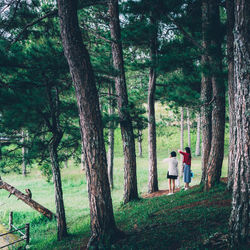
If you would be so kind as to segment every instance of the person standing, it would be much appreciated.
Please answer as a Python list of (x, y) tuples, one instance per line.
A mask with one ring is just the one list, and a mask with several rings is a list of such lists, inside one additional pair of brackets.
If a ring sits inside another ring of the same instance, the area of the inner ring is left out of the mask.
[(162, 161), (167, 162), (168, 162), (168, 167), (167, 178), (169, 181), (169, 191), (168, 195), (170, 195), (174, 194), (175, 190), (175, 180), (177, 179), (178, 175), (178, 160), (176, 158), (176, 152), (174, 151), (170, 153), (170, 158), (167, 158)]
[(189, 189), (189, 184), (191, 181), (191, 151), (189, 147), (186, 147), (185, 150), (187, 152), (184, 152), (180, 150), (177, 151), (185, 157), (183, 157), (184, 169), (184, 179), (185, 187), (184, 191), (185, 190)]

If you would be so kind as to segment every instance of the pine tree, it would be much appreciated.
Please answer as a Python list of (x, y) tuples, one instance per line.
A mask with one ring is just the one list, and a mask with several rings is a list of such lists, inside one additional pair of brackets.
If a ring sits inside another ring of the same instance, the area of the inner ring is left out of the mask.
[(234, 171), (233, 191), (232, 200), (232, 208), (229, 222), (230, 226), (231, 246), (232, 248), (237, 249), (244, 248), (243, 245), (247, 246), (247, 242), (249, 239), (249, 213), (250, 209), (249, 202), (249, 192), (250, 188), (249, 177), (250, 169), (249, 148), (250, 142), (249, 138), (250, 130), (249, 132), (250, 124), (249, 116), (250, 104), (249, 100), (250, 82), (250, 75), (245, 73), (250, 71), (250, 46), (249, 48), (250, 41), (249, 36), (250, 32), (250, 28), (249, 24), (250, 20), (250, 12), (248, 11), (250, 7), (249, 1), (241, 0), (234, 1), (235, 7), (234, 12), (235, 16), (234, 35), (234, 91), (234, 99), (236, 123), (236, 149), (234, 152), (234, 156), (235, 160), (232, 162)]
[(118, 112), (120, 120), (120, 125), (123, 143), (124, 161), (124, 178), (125, 182), (124, 187), (124, 203), (134, 200), (138, 199), (137, 181), (136, 170), (136, 161), (135, 144), (132, 123), (128, 110), (128, 99), (124, 68), (123, 53), (121, 38), (120, 24), (119, 17), (119, 11), (118, 0), (109, 0), (108, 3), (109, 8), (110, 28), (112, 43), (111, 45), (112, 49), (113, 62), (114, 68), (116, 72), (115, 80), (116, 92), (117, 96)]
[(236, 143), (236, 136), (235, 132), (236, 132), (235, 126), (236, 128), (235, 120), (236, 122), (234, 103), (235, 90), (234, 81), (234, 61), (233, 56), (234, 58), (233, 51), (234, 43), (233, 39), (234, 15), (234, 1), (231, 1), (227, 0), (226, 2), (227, 18), (227, 51), (228, 73), (228, 91), (229, 113), (229, 126), (230, 130), (229, 135), (229, 143), (228, 166), (228, 183), (227, 185), (229, 190), (232, 190), (233, 186), (234, 174), (233, 175), (234, 169), (233, 170), (234, 163), (234, 154)]
[(93, 70), (91, 65), (88, 51), (83, 43), (79, 27), (77, 15), (77, 1), (73, 1), (58, 0), (58, 10), (60, 21), (61, 35), (65, 56), (68, 62), (75, 87), (80, 119), (80, 125), (82, 132), (84, 153), (85, 155), (86, 168), (89, 196), (91, 223), (91, 238), (87, 247), (96, 247), (109, 244), (112, 239), (117, 235), (118, 231), (116, 227), (113, 212), (109, 183), (107, 173), (107, 165), (103, 134), (102, 123), (96, 86)]

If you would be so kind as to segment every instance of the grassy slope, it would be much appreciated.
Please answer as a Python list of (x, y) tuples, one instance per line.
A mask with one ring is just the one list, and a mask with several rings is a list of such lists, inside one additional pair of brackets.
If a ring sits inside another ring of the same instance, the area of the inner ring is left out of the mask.
[[(14, 210), (14, 221), (16, 225), (21, 225), (27, 222), (31, 222), (31, 245), (35, 246), (35, 249), (56, 249), (77, 249), (76, 246), (82, 245), (82, 237), (87, 238), (89, 234), (89, 213), (85, 174), (80, 171), (79, 168), (72, 167), (69, 169), (63, 169), (62, 174), (64, 197), (68, 227), (71, 235), (67, 242), (56, 243), (56, 221), (49, 222), (33, 210), (23, 203), (12, 196), (8, 199), (8, 194), (5, 190), (0, 191), (0, 199), (1, 203), (7, 203), (0, 207), (0, 215), (1, 221), (7, 223), (9, 210)], [(144, 200), (126, 206), (122, 206), (123, 186), (123, 159), (118, 157), (115, 160), (115, 188), (112, 193), (112, 196), (117, 223), (124, 231), (131, 231), (136, 223), (140, 229), (146, 227), (152, 223), (155, 224), (155, 218), (161, 218), (166, 219), (166, 224), (169, 220), (175, 221), (175, 217), (181, 214), (164, 212), (177, 205), (187, 204), (207, 195), (203, 193), (191, 196), (186, 193), (181, 193), (177, 194), (172, 197), (163, 197)], [(55, 212), (53, 184), (46, 183), (38, 171), (32, 171), (32, 175), (24, 179), (23, 177), (15, 175), (7, 176), (3, 176), (3, 179), (17, 188), (23, 190), (28, 187), (32, 190), (34, 199)], [(138, 159), (138, 184), (140, 194), (147, 191), (147, 158)], [(165, 178), (166, 172), (166, 166), (159, 160), (158, 168), (159, 176), (159, 185), (160, 189), (167, 189), (167, 182)], [(192, 184), (199, 184), (200, 176), (200, 170), (199, 158), (193, 161), (193, 170), (196, 174)], [(197, 209), (184, 210), (184, 214), (192, 212), (196, 218), (201, 213), (206, 214), (207, 210)], [(151, 214), (155, 211), (163, 209), (163, 214), (159, 217), (153, 217), (149, 220)], [(148, 239), (153, 245), (154, 240), (150, 238)], [(186, 231), (186, 225), (181, 229)], [(213, 213), (217, 210), (214, 207)], [(167, 228), (171, 231), (173, 229)]]
[[(115, 188), (112, 192), (112, 197), (116, 219), (119, 226), (126, 231), (131, 231), (138, 227), (135, 231), (140, 230), (145, 231), (145, 235), (141, 234), (138, 247), (146, 246), (150, 247), (150, 244), (161, 244), (162, 238), (169, 239), (170, 235), (176, 235), (177, 237), (171, 237), (172, 241), (179, 241), (179, 238), (189, 236), (185, 232), (189, 227), (187, 222), (181, 220), (182, 215), (189, 214), (195, 218), (199, 217), (208, 213), (207, 209), (216, 215), (222, 213), (218, 208), (218, 214), (216, 208), (201, 208), (185, 209), (181, 212), (173, 212), (172, 207), (184, 204), (188, 204), (198, 199), (203, 199), (207, 194), (195, 192), (191, 195), (187, 193), (180, 193), (173, 196), (175, 197), (163, 197), (144, 200), (126, 206), (122, 206), (123, 187), (123, 165), (122, 150), (120, 133), (117, 129), (115, 140), (115, 161), (114, 180)], [(14, 225), (21, 225), (30, 221), (31, 224), (31, 245), (36, 249), (77, 249), (83, 245), (89, 235), (89, 213), (87, 189), (85, 174), (80, 170), (78, 166), (72, 166), (68, 169), (62, 169), (62, 180), (67, 220), (68, 227), (70, 235), (67, 240), (59, 243), (56, 240), (56, 221), (50, 222), (26, 205), (12, 196), (8, 199), (8, 193), (4, 190), (0, 190), (0, 222), (8, 224), (8, 211), (14, 210)], [(41, 175), (40, 172), (33, 169), (27, 179), (17, 174), (2, 176), (3, 180), (22, 190), (26, 188), (31, 188), (33, 195), (33, 199), (55, 212), (54, 197), (54, 188), (52, 183), (47, 183)], [(158, 129), (157, 142), (159, 189), (167, 189), (166, 172), (166, 166), (162, 163), (162, 159), (166, 158), (171, 151), (178, 149), (179, 141), (179, 129), (176, 127)], [(145, 130), (143, 145), (144, 158), (137, 158), (137, 166), (138, 188), (140, 194), (147, 192), (148, 166), (147, 153), (147, 134)], [(198, 184), (200, 180), (201, 169), (200, 158), (193, 157), (192, 168), (195, 174), (192, 185)], [(204, 230), (203, 235), (209, 234), (211, 230), (198, 226), (200, 231)], [(191, 137), (193, 148), (195, 144), (195, 132), (192, 131)], [(224, 161), (222, 176), (226, 176), (226, 161)], [(163, 213), (159, 212), (160, 216), (150, 216), (159, 210)], [(224, 213), (226, 222), (228, 219), (228, 211)], [(157, 227), (151, 226), (158, 223), (163, 226)], [(206, 218), (204, 215), (201, 219), (205, 224)], [(184, 226), (176, 228), (176, 223)], [(133, 241), (133, 237), (128, 239), (128, 243)], [(153, 234), (153, 237), (146, 237), (150, 235)], [(225, 229), (228, 226), (223, 224)], [(145, 236), (147, 240), (142, 240)], [(172, 212), (168, 213), (169, 208)], [(209, 199), (213, 199), (212, 195)], [(166, 231), (168, 235), (166, 238)]]
[(194, 249), (203, 248), (203, 241), (216, 232), (227, 233), (228, 227), (227, 227), (231, 203), (230, 199), (231, 195), (225, 191), (225, 185), (221, 184), (209, 193), (202, 193), (200, 186), (188, 191), (182, 191), (171, 196), (164, 196), (148, 199), (140, 200), (142, 201), (129, 204), (119, 209), (117, 213), (117, 217), (118, 225), (125, 231), (129, 233), (125, 240), (118, 241), (113, 247), (116, 249), (177, 249)]

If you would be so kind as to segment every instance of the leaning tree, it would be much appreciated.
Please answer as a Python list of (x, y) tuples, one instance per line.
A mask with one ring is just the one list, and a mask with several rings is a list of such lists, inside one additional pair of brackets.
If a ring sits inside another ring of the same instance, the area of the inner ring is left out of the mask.
[(77, 16), (77, 1), (61, 0), (57, 0), (58, 9), (58, 13), (60, 21), (61, 35), (64, 53), (69, 65), (70, 71), (74, 84), (79, 112), (83, 147), (86, 166), (86, 171), (88, 186), (91, 221), (91, 237), (87, 247), (96, 247), (109, 244), (117, 235), (118, 231), (114, 219), (112, 203), (107, 171), (107, 166), (106, 153), (103, 136), (102, 122), (97, 91), (94, 74), (90, 60), (89, 54), (83, 42)]

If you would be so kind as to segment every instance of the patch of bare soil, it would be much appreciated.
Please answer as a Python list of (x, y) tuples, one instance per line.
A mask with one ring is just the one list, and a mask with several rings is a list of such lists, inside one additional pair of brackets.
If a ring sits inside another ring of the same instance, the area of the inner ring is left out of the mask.
[[(167, 195), (169, 192), (169, 190), (160, 190), (158, 191), (150, 194), (146, 193), (142, 194), (142, 198), (149, 198), (158, 197), (163, 195)], [(220, 182), (227, 183), (228, 178), (226, 177), (224, 177), (220, 179), (222, 181)], [(194, 185), (196, 186), (190, 186), (190, 190), (191, 189), (198, 186), (199, 185)], [(180, 188), (178, 188), (174, 190), (176, 191), (174, 192), (179, 192), (180, 190)]]
[[(158, 191), (150, 194), (144, 193), (146, 194), (142, 194), (142, 198), (149, 198), (158, 197), (164, 195), (168, 195), (169, 191), (170, 190), (160, 190)], [(178, 188), (174, 190), (176, 191), (174, 192), (178, 192), (182, 189)], [(191, 186), (190, 189), (195, 188), (193, 187), (197, 187), (197, 185), (193, 186)]]

